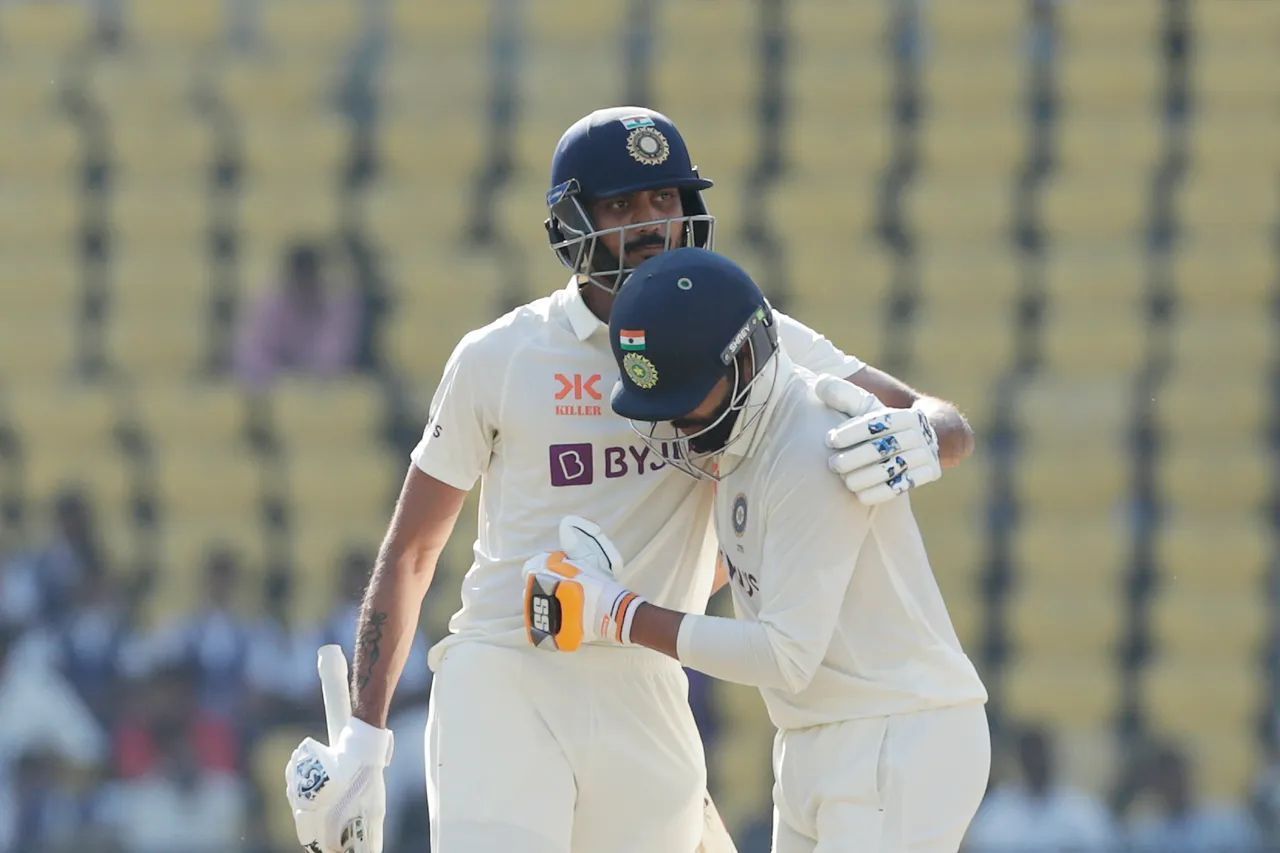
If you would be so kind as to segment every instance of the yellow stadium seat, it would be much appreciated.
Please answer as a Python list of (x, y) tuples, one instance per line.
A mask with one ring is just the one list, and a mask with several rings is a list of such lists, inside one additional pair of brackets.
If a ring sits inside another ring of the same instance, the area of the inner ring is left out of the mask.
[(8, 262), (26, 261), (58, 254), (71, 256), (79, 250), (77, 240), (83, 213), (83, 204), (74, 187), (69, 173), (53, 176), (28, 184), (19, 184), (0, 177), (0, 250)]
[[(978, 118), (969, 110), (942, 108), (928, 113), (923, 120), (922, 151), (924, 179), (946, 178), (948, 183), (965, 185), (972, 190), (982, 182), (1003, 194), (1006, 209), (1012, 206), (1011, 179), (1022, 158), (1027, 136), (1025, 121), (1014, 104), (1010, 103), (1003, 108), (995, 107)], [(1011, 212), (1007, 209), (1002, 219), (1007, 219)]]
[(926, 4), (922, 9), (934, 38), (949, 45), (972, 50), (979, 48), (1015, 56), (1020, 45), (1027, 13), (1025, 5), (1017, 0), (993, 0), (970, 8), (954, 4)]
[(987, 550), (986, 536), (981, 521), (981, 506), (957, 508), (951, 515), (936, 511), (937, 500), (930, 501), (931, 488), (942, 489), (948, 478), (960, 472), (963, 468), (949, 472), (936, 486), (913, 493), (912, 501), (914, 512), (921, 527), (933, 572), (962, 645), (971, 653), (975, 652), (983, 630), (985, 609), (981, 578), (986, 568)]
[(1265, 674), (1253, 660), (1239, 659), (1226, 660), (1220, 657), (1216, 660), (1192, 662), (1161, 658), (1142, 672), (1143, 701), (1148, 720), (1156, 730), (1180, 737), (1191, 737), (1208, 732), (1246, 732), (1254, 729), (1266, 692)]
[(97, 531), (108, 556), (123, 566), (129, 565), (134, 554), (134, 516), (132, 506), (134, 477), (121, 453), (96, 436), (79, 443), (63, 438), (49, 440), (37, 435), (20, 435), (22, 440), (21, 491), (27, 503), (29, 518), (42, 532), (50, 527), (53, 500), (63, 489), (74, 488), (82, 492), (91, 503)]
[(531, 175), (529, 180), (515, 182), (496, 199), (496, 223), (504, 240), (511, 241), (526, 253), (532, 266), (531, 271), (547, 272), (547, 260), (558, 265), (551, 253), (546, 230), (543, 224), (547, 216), (545, 200), (547, 181), (545, 175), (540, 178)]
[(112, 122), (111, 135), (113, 153), (120, 171), (120, 184), (113, 184), (113, 194), (129, 186), (163, 186), (169, 188), (188, 188), (194, 193), (207, 193), (208, 179), (214, 156), (214, 137), (209, 125), (198, 120), (193, 113), (182, 110), (168, 111), (161, 114), (157, 108), (142, 120), (131, 117), (118, 117)]
[[(460, 116), (474, 114), (477, 124), (487, 121), (491, 81), (489, 59), (484, 50), (476, 48), (483, 42), (464, 39), (425, 48), (402, 48), (392, 51), (384, 72), (376, 83), (390, 121), (401, 120), (419, 124), (439, 137), (442, 145), (459, 145), (450, 132), (440, 133), (458, 124)], [(478, 145), (472, 152), (479, 155), (485, 149)]]
[(1232, 518), (1210, 517), (1175, 518), (1160, 527), (1156, 540), (1156, 556), (1163, 585), (1170, 590), (1179, 590), (1188, 595), (1234, 592), (1241, 595), (1260, 595), (1268, 573), (1272, 550), (1272, 533), (1265, 518), (1260, 515), (1251, 517), (1238, 513)]
[[(628, 24), (628, 6), (620, 3), (567, 4), (554, 0), (529, 0), (524, 6), (525, 61), (520, 76), (524, 100), (528, 107), (528, 114), (549, 117), (559, 111), (565, 127), (590, 109), (611, 105), (625, 89), (625, 57), (617, 50)], [(578, 71), (566, 73), (567, 60), (572, 62), (567, 66)]]
[(1195, 169), (1231, 176), (1239, 175), (1244, 170), (1257, 174), (1275, 171), (1280, 165), (1280, 121), (1269, 109), (1261, 108), (1242, 110), (1218, 109), (1211, 103), (1200, 110), (1191, 125), (1191, 154)]
[(158, 498), (164, 523), (175, 525), (220, 525), (228, 529), (243, 529), (255, 526), (261, 516), (264, 481), (267, 476), (260, 463), (247, 449), (224, 448), (220, 451), (191, 442), (187, 444), (175, 441), (168, 446), (157, 462)]
[(1019, 501), (1028, 506), (1070, 514), (1076, 517), (1092, 517), (1103, 521), (1114, 514), (1121, 516), (1132, 497), (1133, 457), (1125, 442), (1117, 440), (1091, 442), (1084, 452), (1077, 441), (1050, 435), (1038, 435), (1025, 442), (1014, 472)]
[(62, 79), (64, 75), (63, 67), (54, 56), (37, 56), (16, 60), (5, 55), (7, 48), (0, 33), (0, 117), (11, 130), (21, 130), (21, 124), (28, 121), (45, 122), (57, 118)]
[(1207, 732), (1190, 732), (1181, 736), (1180, 743), (1190, 754), (1195, 781), (1194, 788), (1209, 802), (1241, 802), (1251, 793), (1259, 772), (1260, 758), (1264, 751), (1254, 735), (1252, 726), (1236, 730), (1225, 729)]
[(158, 536), (158, 557), (162, 568), (152, 598), (148, 603), (148, 621), (152, 624), (162, 624), (180, 614), (198, 607), (202, 599), (204, 584), (203, 569), (210, 554), (221, 548), (229, 548), (240, 561), (241, 577), (236, 604), (244, 613), (251, 614), (257, 609), (266, 556), (263, 536), (258, 525), (251, 523), (209, 523), (196, 520), (166, 524)]
[(1255, 515), (1263, 512), (1273, 491), (1269, 460), (1270, 450), (1258, 435), (1253, 441), (1230, 441), (1207, 450), (1202, 436), (1189, 436), (1164, 448), (1159, 461), (1159, 479), (1162, 495), (1175, 511), (1187, 518), (1203, 515), (1217, 516)]
[(1120, 688), (1120, 675), (1113, 665), (1100, 660), (1056, 659), (1042, 660), (1028, 657), (1016, 659), (1006, 672), (1002, 684), (1002, 694), (1006, 711), (1013, 719), (1034, 719), (1054, 728), (1071, 729), (1100, 728), (1111, 724), (1119, 710)]
[(12, 318), (14, 322), (28, 323), (41, 327), (58, 323), (70, 324), (74, 320), (81, 283), (78, 260), (68, 252), (23, 257), (6, 255), (4, 284), (0, 288), (0, 318)]
[(10, 418), (21, 440), (35, 442), (61, 448), (85, 448), (108, 454), (116, 441), (114, 431), (119, 421), (119, 400), (111, 390), (100, 386), (67, 385), (61, 383), (54, 385), (35, 384), (10, 385), (3, 399)]
[[(317, 174), (312, 178), (295, 175), (296, 182), (283, 180), (257, 184), (242, 194), (240, 201), (240, 222), (245, 241), (247, 253), (262, 253), (269, 262), (269, 270), (257, 270), (275, 272), (274, 253), (293, 240), (323, 238), (337, 231), (340, 221), (340, 197), (334, 182)], [(249, 284), (256, 287), (261, 279), (250, 279)]]
[(1157, 654), (1182, 663), (1212, 665), (1230, 661), (1249, 662), (1257, 660), (1268, 632), (1268, 611), (1259, 591), (1208, 591), (1203, 586), (1184, 589), (1175, 576), (1167, 575), (1151, 602), (1151, 635)]
[[(357, 514), (317, 522), (301, 516), (293, 526), (291, 553), (295, 570), (299, 579), (295, 586), (293, 611), (303, 625), (318, 620), (332, 607), (334, 598), (333, 567), (349, 549), (354, 548), (375, 552), (387, 530), (392, 515), (391, 504), (387, 501), (383, 505), (362, 507)], [(457, 589), (457, 583), (438, 577), (444, 588)]]
[(285, 122), (266, 120), (252, 122), (245, 128), (244, 151), (249, 170), (248, 179), (250, 186), (268, 184), (311, 184), (328, 188), (333, 187), (350, 152), (351, 142), (351, 128), (342, 118), (317, 113)]
[(1116, 590), (1083, 590), (1073, 593), (1064, 590), (1056, 578), (1043, 585), (1037, 583), (1035, 566), (1022, 566), (1015, 591), (1006, 604), (1009, 634), (1016, 654), (1027, 661), (1089, 661), (1102, 670), (1111, 666), (1125, 626), (1124, 601)]
[[(440, 252), (455, 251), (465, 232), (472, 204), (470, 186), (459, 180), (443, 181), (412, 180), (402, 185), (387, 183), (365, 195), (362, 206), (363, 222), (369, 235), (393, 257), (423, 252), (426, 247), (438, 247)], [(423, 193), (430, 193), (431, 203), (423, 205)], [(426, 282), (413, 282), (413, 286), (423, 287)]]
[(207, 341), (208, 320), (207, 269), (205, 259), (193, 251), (148, 252), (136, 247), (123, 249), (114, 269), (110, 311), (107, 323), (108, 349), (114, 363), (128, 375), (141, 379), (162, 378), (172, 381), (191, 377), (201, 368)]
[(151, 382), (140, 388), (133, 403), (137, 407), (137, 416), (149, 440), (164, 452), (182, 452), (184, 448), (200, 447), (218, 454), (245, 448), (248, 403), (241, 389), (230, 382), (211, 384)]
[[(796, 41), (805, 46), (805, 50), (798, 52), (797, 60), (813, 50), (821, 50), (832, 54), (843, 53), (850, 59), (856, 59), (859, 54), (875, 53), (880, 49), (890, 21), (886, 4), (870, 3), (847, 3), (842, 0), (811, 0), (788, 9)], [(880, 59), (874, 64), (885, 65)]]
[(1235, 175), (1229, 175), (1193, 170), (1180, 191), (1179, 210), (1189, 229), (1210, 239), (1219, 235), (1229, 238), (1248, 238), (1262, 246), (1267, 245), (1280, 212), (1280, 192), (1272, 181), (1259, 180), (1257, 174), (1243, 169)]
[[(206, 248), (209, 224), (211, 219), (210, 201), (203, 188), (194, 181), (171, 176), (168, 183), (125, 182), (111, 195), (112, 229), (115, 235), (128, 244), (131, 251), (147, 254), (156, 251), (171, 254), (176, 250), (193, 257), (199, 257)], [(157, 179), (160, 175), (149, 175), (148, 178)]]
[[(844, 351), (874, 364), (882, 352), (885, 329), (883, 307), (891, 285), (889, 261), (870, 243), (856, 243), (851, 238), (836, 240), (819, 240), (793, 241), (789, 248), (792, 303), (788, 305), (788, 313), (825, 336)], [(717, 249), (741, 260), (739, 253), (728, 251), (726, 242), (718, 239)]]
[(1042, 210), (1044, 222), (1052, 237), (1130, 244), (1148, 219), (1149, 176), (1140, 172), (1111, 173), (1101, 172), (1079, 176), (1062, 174), (1049, 181), (1042, 196)]
[(1099, 596), (1121, 594), (1132, 547), (1131, 533), (1110, 514), (1102, 511), (1086, 516), (1067, 516), (1049, 507), (1031, 508), (1016, 529), (1012, 545), (1015, 561), (1027, 579), (1043, 588), (1057, 587), (1066, 593)]
[(1273, 347), (1272, 319), (1268, 314), (1250, 306), (1233, 309), (1223, 306), (1217, 310), (1199, 315), (1186, 315), (1176, 318), (1173, 323), (1173, 335), (1175, 363), (1178, 368), (1216, 364), (1230, 364), (1233, 370), (1250, 371), (1261, 369), (1269, 363)]
[[(471, 183), (483, 164), (486, 153), (484, 143), (484, 120), (479, 109), (457, 108), (447, 116), (443, 115), (431, 120), (405, 115), (390, 119), (379, 131), (378, 143), (384, 171), (380, 182), (382, 191), (410, 191), (417, 194), (420, 215), (435, 216), (430, 209), (439, 206), (464, 207), (466, 199), (458, 194), (472, 191)], [(555, 138), (547, 142), (544, 167), (549, 164)], [(421, 199), (424, 193), (434, 198), (430, 205), (422, 205)], [(461, 211), (449, 211), (453, 216)]]
[[(815, 42), (812, 38), (806, 38), (803, 49), (790, 56), (787, 96), (793, 120), (788, 124), (798, 145), (802, 140), (820, 145), (826, 135), (821, 131), (808, 131), (809, 126), (848, 126), (851, 132), (834, 136), (857, 138), (866, 130), (868, 137), (884, 128), (887, 137), (888, 118), (883, 109), (892, 85), (892, 67), (885, 61), (878, 42), (864, 51), (847, 42), (831, 44)], [(807, 3), (794, 8), (797, 15), (823, 4)], [(850, 151), (854, 156), (868, 145), (863, 143)], [(833, 103), (840, 103), (840, 109), (832, 109)]]
[[(868, 243), (875, 216), (876, 192), (871, 174), (864, 180), (836, 183), (815, 174), (810, 178), (791, 180), (780, 185), (769, 197), (770, 220), (794, 249), (798, 259), (818, 254), (813, 260), (828, 265), (836, 258), (847, 255), (849, 248)], [(828, 266), (826, 288), (837, 288), (845, 272), (838, 267)], [(718, 209), (714, 194), (717, 190), (707, 192), (706, 198), (713, 212)]]
[[(337, 68), (330, 62), (277, 56), (271, 59), (247, 60), (228, 64), (221, 73), (218, 92), (235, 114), (269, 122), (277, 128), (285, 118), (297, 119), (305, 125), (305, 120), (319, 112), (332, 107)], [(305, 158), (312, 143), (310, 136), (299, 135), (294, 141), (298, 155)]]
[(1133, 377), (1144, 362), (1146, 325), (1135, 301), (1127, 306), (1117, 303), (1101, 308), (1097, 305), (1079, 304), (1049, 305), (1041, 335), (1047, 369), (1060, 376), (1087, 378), (1091, 376), (1109, 383), (1120, 377)]
[(1280, 83), (1270, 43), (1255, 40), (1265, 38), (1266, 30), (1260, 26), (1256, 31), (1243, 38), (1234, 33), (1229, 36), (1217, 35), (1217, 43), (1202, 41), (1202, 33), (1211, 40), (1213, 35), (1198, 29), (1196, 39), (1195, 72), (1192, 80), (1197, 102), (1242, 112), (1264, 108)]
[(365, 21), (361, 11), (369, 5), (355, 0), (275, 0), (261, 7), (263, 31), (267, 39), (274, 47), (287, 53), (330, 59), (355, 46), (362, 32)]
[[(4, 146), (0, 146), (0, 175), (9, 186), (38, 187), (53, 190), (71, 189), (72, 177), (68, 172), (80, 161), (82, 144), (81, 135), (70, 121), (55, 118), (16, 121), (6, 132)], [(0, 98), (6, 94), (0, 87)]]
[(367, 518), (371, 515), (384, 515), (388, 518), (408, 466), (407, 452), (393, 451), (371, 439), (366, 443), (345, 448), (342, 453), (334, 453), (330, 448), (288, 447), (288, 473), (287, 478), (290, 504), (300, 523), (318, 523), (328, 520), (336, 522), (344, 518)]
[(1086, 114), (1078, 116), (1066, 115), (1061, 123), (1058, 138), (1058, 152), (1063, 172), (1073, 177), (1079, 175), (1112, 175), (1118, 172), (1148, 174), (1161, 156), (1163, 141), (1162, 127), (1151, 111), (1136, 111), (1130, 114), (1095, 116)]
[(957, 243), (969, 246), (982, 246), (995, 250), (1007, 245), (1013, 214), (1011, 194), (1006, 182), (985, 177), (980, 173), (972, 178), (961, 175), (942, 174), (935, 177), (926, 172), (919, 181), (913, 183), (906, 192), (907, 207), (906, 214), (908, 225), (926, 243)]
[(69, 318), (62, 320), (50, 317), (48, 322), (34, 325), (25, 313), (10, 315), (0, 314), (0, 377), (8, 383), (17, 382), (46, 385), (67, 379), (73, 374), (76, 358), (81, 345), (77, 338), (81, 328)]
[(972, 110), (976, 113), (1000, 116), (1021, 109), (1020, 98), (1025, 85), (1025, 63), (1015, 42), (990, 48), (964, 45), (948, 40), (943, 34), (933, 46), (925, 66), (924, 86), (930, 100), (948, 110)]
[(1224, 438), (1232, 442), (1253, 442), (1270, 420), (1267, 373), (1260, 364), (1235, 375), (1224, 375), (1218, 368), (1218, 362), (1196, 365), (1200, 370), (1193, 370), (1189, 365), (1169, 378), (1156, 392), (1154, 401), (1161, 428), (1174, 440), (1192, 442), (1205, 440), (1207, 430), (1211, 430), (1215, 441)]
[(1128, 115), (1138, 111), (1149, 113), (1155, 109), (1163, 69), (1155, 50), (1127, 50), (1110, 51), (1085, 50), (1064, 52), (1059, 63), (1060, 89), (1064, 102), (1071, 114), (1088, 115)]
[(1261, 311), (1269, 302), (1275, 274), (1275, 253), (1268, 236), (1239, 234), (1236, 239), (1194, 231), (1191, 235), (1180, 241), (1174, 259), (1173, 272), (1179, 301), (1193, 312), (1218, 310), (1225, 304), (1235, 307), (1251, 307)]
[(391, 24), (390, 32), (396, 41), (396, 52), (401, 53), (424, 49), (435, 51), (453, 46), (466, 45), (474, 53), (478, 53), (473, 46), (483, 44), (488, 36), (491, 24), (493, 3), (462, 3), (439, 5), (424, 4), (418, 0), (390, 0)]
[[(756, 42), (758, 17), (749, 5), (730, 3), (659, 5), (655, 25), (664, 36), (654, 41), (653, 68), (653, 106), (672, 117), (690, 144), (696, 159), (706, 156), (701, 152), (713, 132), (696, 133), (688, 126), (697, 119), (712, 123), (722, 118), (731, 119), (754, 98), (759, 88), (758, 56), (754, 51), (740, 50), (739, 45)], [(704, 37), (707, 32), (716, 32), (715, 41)]]
[(307, 445), (337, 449), (356, 443), (363, 443), (378, 438), (385, 425), (386, 413), (383, 391), (373, 379), (364, 377), (317, 382), (295, 379), (281, 382), (272, 388), (270, 402), (274, 426), (285, 447)]
[[(949, 387), (963, 388), (968, 391), (985, 388), (997, 377), (1011, 369), (1016, 363), (1016, 329), (1011, 306), (994, 304), (957, 308), (924, 305), (912, 320), (913, 375), (937, 393), (947, 395), (956, 394)], [(965, 404), (986, 403), (985, 398), (954, 401)]]
[(149, 51), (160, 51), (189, 56), (214, 47), (223, 36), (225, 24), (223, 18), (225, 3), (203, 2), (179, 5), (166, 0), (131, 0), (129, 9), (132, 31)]
[[(874, 201), (875, 181), (884, 170), (892, 155), (893, 130), (889, 122), (877, 113), (865, 116), (813, 107), (802, 110), (797, 104), (796, 116), (783, 129), (786, 158), (790, 168), (788, 179), (800, 181), (801, 187), (782, 186), (777, 194), (788, 194), (806, 189), (825, 189), (836, 183), (827, 195), (834, 197), (842, 185), (846, 198), (843, 205), (853, 201), (861, 208)], [(831, 212), (833, 207), (815, 204), (806, 220), (817, 220), (814, 211)], [(840, 176), (839, 182), (833, 181), (833, 176)]]
[(90, 32), (92, 7), (88, 4), (76, 3), (6, 3), (0, 7), (0, 49), (7, 54), (11, 53), (20, 58), (33, 57), (64, 56), (85, 41)]

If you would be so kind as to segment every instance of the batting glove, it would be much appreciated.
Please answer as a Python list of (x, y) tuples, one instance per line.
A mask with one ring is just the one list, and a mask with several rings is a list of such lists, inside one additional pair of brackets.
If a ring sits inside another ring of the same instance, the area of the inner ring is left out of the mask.
[(382, 834), (386, 800), (383, 772), (392, 755), (392, 733), (352, 717), (333, 746), (327, 746), (307, 737), (293, 753), (285, 769), (286, 793), (293, 813), (298, 840), (307, 853), (381, 853), (383, 846)]
[(827, 433), (827, 445), (837, 451), (828, 459), (831, 470), (842, 477), (847, 487), (865, 506), (883, 503), (913, 488), (938, 480), (942, 474), (937, 437), (925, 413), (914, 407), (909, 409), (879, 408), (866, 413), (866, 395), (842, 380), (832, 377), (824, 377), (818, 381), (814, 392), (831, 408), (853, 417)]
[(532, 558), (524, 565), (526, 626), (531, 645), (561, 651), (574, 651), (584, 642), (629, 644), (632, 619), (638, 606), (644, 599), (615, 581), (614, 574), (622, 569), (622, 560), (616, 548), (594, 523), (570, 515), (562, 520), (559, 531), (561, 550)]

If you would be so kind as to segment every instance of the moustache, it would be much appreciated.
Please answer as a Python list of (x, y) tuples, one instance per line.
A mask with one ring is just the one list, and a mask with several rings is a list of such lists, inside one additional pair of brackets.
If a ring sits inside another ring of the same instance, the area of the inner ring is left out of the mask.
[(652, 247), (661, 248), (665, 249), (667, 245), (667, 240), (662, 236), (655, 234), (648, 234), (628, 242), (624, 246), (624, 251), (629, 253)]

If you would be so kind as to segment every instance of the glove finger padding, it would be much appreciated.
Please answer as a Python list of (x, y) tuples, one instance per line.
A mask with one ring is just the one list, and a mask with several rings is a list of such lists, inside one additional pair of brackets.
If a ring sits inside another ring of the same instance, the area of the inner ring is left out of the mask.
[(919, 430), (908, 429), (896, 434), (883, 435), (862, 442), (850, 448), (832, 454), (829, 459), (829, 466), (836, 474), (849, 474), (869, 465), (887, 460), (893, 455), (926, 446), (927, 440)]
[(914, 411), (897, 409), (880, 409), (851, 419), (827, 432), (827, 443), (829, 447), (840, 449), (850, 448), (871, 439), (880, 438), (896, 434), (919, 426), (919, 419)]
[(930, 467), (937, 468), (938, 464), (935, 455), (926, 447), (918, 447), (893, 456), (885, 461), (878, 461), (847, 474), (844, 479), (847, 488), (860, 495), (865, 490), (884, 483), (892, 487), (897, 483), (905, 484), (900, 491), (904, 491), (914, 485), (921, 485), (926, 481), (913, 478), (915, 473), (922, 473)]
[(623, 561), (617, 548), (595, 523), (577, 516), (566, 516), (560, 522), (559, 535), (560, 546), (569, 561), (584, 571), (596, 571), (610, 578), (616, 578), (622, 570)]
[(941, 479), (941, 468), (936, 464), (932, 464), (919, 469), (909, 469), (895, 482), (884, 482), (858, 492), (856, 497), (865, 505), (870, 506), (886, 502), (911, 489)]

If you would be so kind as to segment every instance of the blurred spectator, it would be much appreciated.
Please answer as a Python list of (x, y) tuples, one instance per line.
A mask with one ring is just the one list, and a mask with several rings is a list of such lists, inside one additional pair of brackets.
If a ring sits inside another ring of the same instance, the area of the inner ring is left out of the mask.
[(290, 610), (292, 605), (292, 577), (285, 572), (274, 572), (268, 575), (265, 585), (265, 614), (253, 630), (250, 646), (247, 675), (255, 721), (264, 725), (297, 722), (317, 718), (320, 713), (319, 683), (316, 667), (316, 653), (320, 643), (316, 629), (305, 630), (296, 626)]
[(0, 570), (0, 620), (19, 623), (27, 623), (39, 618), (51, 617), (63, 610), (82, 574), (102, 570), (104, 561), (91, 508), (84, 495), (77, 488), (66, 488), (55, 499), (53, 509), (53, 534), (46, 544), (31, 551), (15, 555), (5, 562)]
[(226, 853), (240, 848), (244, 832), (246, 805), (241, 783), (234, 775), (208, 767), (201, 759), (185, 726), (178, 720), (166, 719), (155, 724), (147, 734), (156, 748), (156, 760), (144, 775), (114, 784), (103, 796), (99, 818), (102, 823), (113, 828), (123, 849), (129, 853), (172, 853), (177, 850), (195, 853)]
[(60, 755), (50, 750), (36, 749), (21, 754), (14, 768), (12, 783), (7, 794), (0, 793), (0, 852), (15, 853), (38, 850), (42, 853), (65, 853), (88, 849), (101, 850), (91, 822), (93, 801), (87, 785), (92, 777), (69, 766)]
[(1050, 734), (1038, 727), (1027, 727), (1016, 739), (1020, 777), (1018, 781), (998, 784), (988, 793), (967, 835), (965, 849), (971, 853), (1071, 853), (1087, 851), (1110, 851), (1117, 842), (1111, 819), (1103, 804), (1084, 792), (1066, 786), (1057, 780)]
[(1200, 803), (1194, 789), (1194, 778), (1185, 754), (1175, 746), (1165, 746), (1154, 754), (1145, 774), (1147, 791), (1155, 798), (1156, 813), (1135, 819), (1129, 835), (1132, 853), (1236, 853), (1261, 849), (1261, 836), (1250, 816), (1243, 809), (1227, 805), (1211, 805)]
[(84, 572), (74, 591), (71, 609), (55, 628), (52, 636), (59, 667), (101, 724), (108, 728), (114, 719), (119, 697), (116, 687), (120, 674), (120, 653), (131, 630), (127, 611), (121, 602), (121, 590), (100, 567)]
[(358, 352), (363, 310), (360, 295), (348, 282), (334, 283), (323, 274), (321, 252), (313, 245), (300, 243), (288, 250), (282, 279), (253, 306), (242, 324), (235, 354), (235, 368), (240, 379), (251, 388), (262, 389), (283, 372), (319, 377), (330, 377), (352, 370)]
[(164, 757), (164, 746), (156, 741), (155, 732), (179, 731), (187, 741), (199, 766), (209, 772), (234, 772), (240, 765), (240, 736), (233, 722), (201, 708), (197, 698), (197, 671), (188, 663), (176, 663), (162, 668), (126, 691), (127, 705), (115, 730), (114, 741), (117, 775), (126, 778), (138, 778), (153, 772)]
[(19, 636), (15, 628), (0, 626), (0, 777), (24, 753), (34, 750), (44, 750), (56, 753), (72, 765), (90, 767), (104, 758), (106, 747), (105, 734), (74, 690), (58, 672), (49, 665), (47, 655), (18, 653)]

